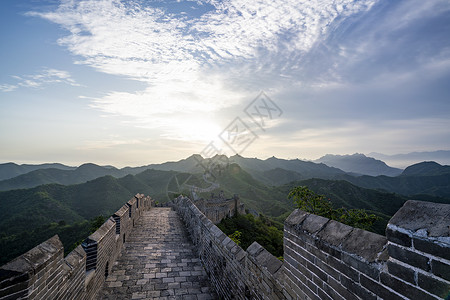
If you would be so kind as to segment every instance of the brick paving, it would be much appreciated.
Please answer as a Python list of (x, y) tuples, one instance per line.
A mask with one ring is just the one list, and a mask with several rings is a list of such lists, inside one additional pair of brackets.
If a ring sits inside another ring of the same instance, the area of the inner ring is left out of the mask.
[(199, 259), (195, 254), (193, 245), (183, 224), (175, 211), (170, 208), (153, 208), (143, 213), (125, 244), (125, 248), (114, 265), (97, 299), (177, 299), (196, 300), (217, 299)]

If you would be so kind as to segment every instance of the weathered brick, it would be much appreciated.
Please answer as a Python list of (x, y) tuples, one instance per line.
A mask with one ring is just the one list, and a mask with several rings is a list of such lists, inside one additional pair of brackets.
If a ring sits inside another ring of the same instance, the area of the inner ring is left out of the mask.
[(366, 288), (383, 299), (396, 300), (404, 300), (404, 298), (386, 288), (377, 281), (375, 281), (368, 277), (362, 274), (360, 278), (360, 282), (362, 286)]
[(330, 277), (329, 277), (327, 283), (341, 296), (345, 299), (348, 300), (357, 300), (358, 298), (352, 293), (348, 291), (346, 287), (343, 286), (341, 282), (336, 281), (334, 278)]
[(401, 245), (407, 247), (411, 247), (412, 245), (412, 240), (410, 236), (404, 233), (392, 229), (388, 226), (386, 229), (386, 235), (387, 239), (393, 243)]
[(414, 238), (413, 242), (414, 244), (414, 248), (420, 251), (434, 255), (442, 258), (449, 259), (450, 257), (450, 248), (449, 246), (445, 247), (430, 240), (421, 239), (419, 238)]
[(428, 271), (430, 270), (429, 260), (430, 259), (422, 255), (411, 251), (406, 249), (404, 249), (393, 244), (389, 244), (388, 247), (388, 251), (390, 256), (394, 258), (410, 265), (413, 266), (420, 268), (423, 270)]
[(333, 277), (337, 280), (339, 280), (340, 274), (337, 270), (333, 269), (330, 265), (320, 260), (316, 260), (316, 265), (328, 275)]
[(412, 269), (399, 264), (388, 260), (387, 264), (390, 275), (391, 274), (413, 284), (415, 284), (415, 271)]
[(448, 281), (450, 281), (450, 265), (436, 260), (432, 260), (431, 263), (432, 273), (437, 276), (442, 278)]
[(347, 252), (361, 257), (370, 262), (375, 261), (379, 254), (384, 248), (387, 242), (386, 237), (367, 231), (360, 229), (355, 228), (342, 243), (342, 249)]
[(374, 266), (368, 263), (363, 261), (359, 258), (354, 257), (345, 253), (343, 253), (342, 260), (347, 264), (359, 271), (363, 273), (376, 280), (378, 279), (380, 271)]
[(339, 260), (334, 258), (330, 258), (329, 263), (332, 267), (344, 274), (348, 277), (355, 281), (358, 281), (359, 275), (359, 274), (356, 270), (352, 268), (348, 265)]
[(447, 298), (445, 297), (450, 296), (450, 284), (446, 282), (443, 280), (439, 280), (430, 276), (420, 273), (418, 275), (418, 285), (423, 289), (433, 294), (442, 298)]
[(394, 290), (398, 293), (412, 299), (431, 300), (435, 300), (435, 298), (422, 291), (416, 287), (394, 277), (388, 274), (383, 272), (380, 276), (381, 283), (389, 287)]
[(315, 265), (310, 263), (307, 263), (307, 268), (311, 271), (322, 280), (325, 281), (327, 281), (328, 275), (325, 273)]

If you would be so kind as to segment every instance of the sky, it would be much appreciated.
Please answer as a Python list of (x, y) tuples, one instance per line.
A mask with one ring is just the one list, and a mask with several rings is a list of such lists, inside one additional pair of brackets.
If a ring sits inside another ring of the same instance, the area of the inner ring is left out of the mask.
[(90, 162), (124, 167), (179, 160), (196, 153), (208, 157), (218, 153), (263, 158), (274, 156), (284, 158), (316, 159), (326, 154), (379, 153), (390, 154), (450, 149), (450, 2), (446, 0), (423, 1), (419, 0), (390, 1), (386, 0), (226, 0), (167, 1), (121, 0), (0, 0), (0, 162), (32, 163), (57, 162), (74, 165)]

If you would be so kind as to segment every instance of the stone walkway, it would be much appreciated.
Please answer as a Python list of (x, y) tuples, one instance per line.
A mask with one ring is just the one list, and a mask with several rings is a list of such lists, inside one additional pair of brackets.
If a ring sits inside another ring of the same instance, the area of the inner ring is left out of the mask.
[(145, 211), (137, 223), (125, 245), (124, 250), (113, 267), (102, 290), (100, 291), (98, 299), (208, 299), (217, 299), (211, 288), (208, 278), (198, 258), (195, 254), (193, 245), (183, 224), (175, 211), (168, 208), (152, 208), (151, 210)]

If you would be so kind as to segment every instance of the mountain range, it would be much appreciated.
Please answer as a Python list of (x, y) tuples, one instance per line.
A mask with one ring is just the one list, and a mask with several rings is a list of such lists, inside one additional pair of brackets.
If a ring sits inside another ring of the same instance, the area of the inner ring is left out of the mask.
[(402, 174), (402, 169), (390, 167), (384, 162), (371, 157), (368, 157), (363, 154), (356, 153), (352, 155), (336, 155), (328, 154), (314, 161), (318, 163), (323, 163), (328, 166), (338, 168), (346, 172), (351, 173), (355, 175), (361, 175), (380, 176), (378, 175), (395, 176)]
[[(118, 169), (114, 167), (85, 164), (78, 167), (70, 167), (59, 164), (30, 165), (0, 164), (0, 172), (5, 180), (0, 181), (0, 212), (0, 263), (21, 254), (56, 233), (60, 235), (67, 249), (81, 237), (89, 234), (90, 220), (100, 215), (108, 217), (136, 193), (151, 195), (156, 201), (165, 202), (181, 193), (190, 195), (192, 185), (201, 189), (196, 196), (207, 198), (211, 197), (211, 192), (223, 191), (228, 198), (237, 193), (247, 209), (273, 217), (281, 222), (295, 207), (287, 195), (293, 187), (303, 185), (329, 198), (335, 207), (362, 208), (381, 217), (373, 230), (382, 234), (389, 218), (409, 199), (446, 203), (450, 203), (450, 166), (443, 166), (435, 162), (423, 162), (412, 165), (397, 174), (399, 170), (388, 166), (381, 161), (358, 154), (345, 156), (326, 155), (316, 162), (280, 159), (273, 157), (267, 159), (247, 158), (237, 155), (230, 157), (223, 156), (205, 159), (198, 155), (193, 155), (180, 161), (149, 165), (135, 168), (129, 167)], [(377, 175), (359, 175), (370, 172), (393, 172), (396, 176)], [(204, 168), (213, 166), (218, 162), (222, 163), (210, 170), (213, 175), (205, 174)], [(362, 165), (358, 170), (356, 161)], [(212, 186), (212, 179), (218, 186)]]

